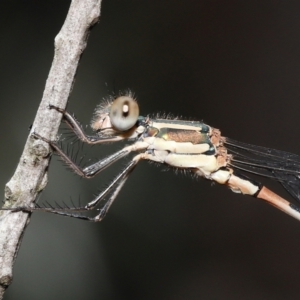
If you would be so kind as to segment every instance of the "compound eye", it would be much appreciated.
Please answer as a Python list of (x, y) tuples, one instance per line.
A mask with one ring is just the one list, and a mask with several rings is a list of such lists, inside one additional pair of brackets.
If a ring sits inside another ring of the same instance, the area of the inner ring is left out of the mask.
[(109, 115), (110, 117), (111, 123), (116, 130), (120, 131), (124, 131), (128, 130), (133, 127), (136, 123), (139, 115), (139, 108), (137, 103), (133, 98), (126, 96), (120, 96), (114, 100), (111, 106)]

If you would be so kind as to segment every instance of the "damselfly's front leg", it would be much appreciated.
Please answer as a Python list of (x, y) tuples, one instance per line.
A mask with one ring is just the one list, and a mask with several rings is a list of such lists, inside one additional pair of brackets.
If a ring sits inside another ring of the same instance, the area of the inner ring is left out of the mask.
[(86, 134), (83, 129), (81, 125), (76, 119), (76, 118), (63, 109), (53, 105), (49, 105), (49, 109), (53, 109), (57, 111), (63, 115), (63, 118), (66, 123), (81, 141), (91, 145), (99, 144), (103, 143), (120, 141), (121, 140), (125, 138), (120, 135), (118, 136), (114, 136), (106, 137), (108, 136), (95, 135), (91, 136)]

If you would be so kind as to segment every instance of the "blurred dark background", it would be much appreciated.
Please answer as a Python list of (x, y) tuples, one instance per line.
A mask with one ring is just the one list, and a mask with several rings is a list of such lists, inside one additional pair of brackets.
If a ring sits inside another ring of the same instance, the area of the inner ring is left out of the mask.
[[(300, 292), (300, 223), (277, 210), (253, 198), (235, 194), (225, 187), (214, 185), (204, 180), (197, 180), (142, 162), (131, 176), (104, 221), (98, 224), (34, 212), (24, 237), (14, 269), (14, 280), (4, 299), (206, 299), (298, 299)], [(101, 99), (113, 92), (130, 88), (136, 94), (142, 115), (163, 111), (203, 121), (222, 130), (224, 135), (249, 143), (300, 153), (300, 145), (298, 136), (300, 99), (300, 1), (175, 1), (103, 0), (100, 23), (93, 29), (79, 67), (75, 85), (69, 101), (68, 109), (76, 114), (83, 124), (88, 124), (94, 109)], [(46, 1), (21, 0), (0, 2), (1, 42), (0, 52), (1, 138), (1, 166), (0, 179), (2, 188), (14, 172), (40, 101), (53, 56), (53, 41), (64, 21), (70, 1)], [(91, 181), (79, 179), (69, 171), (54, 157), (49, 171), (49, 184), (38, 201), (79, 199), (87, 202), (115, 176), (125, 163), (117, 164)], [(92, 156), (103, 157), (115, 150), (114, 146), (101, 146), (92, 151)], [(285, 197), (290, 198), (281, 186), (271, 182), (269, 186)], [(89, 154), (89, 147), (84, 147), (83, 152)]]

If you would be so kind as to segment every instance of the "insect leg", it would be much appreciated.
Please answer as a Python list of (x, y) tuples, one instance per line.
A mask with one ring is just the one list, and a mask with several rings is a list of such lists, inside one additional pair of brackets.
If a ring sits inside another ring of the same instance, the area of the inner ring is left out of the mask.
[(87, 178), (91, 178), (95, 176), (109, 166), (115, 162), (128, 154), (132, 151), (140, 150), (146, 148), (149, 144), (142, 142), (136, 142), (135, 144), (128, 146), (105, 158), (89, 166), (82, 168), (74, 162), (72, 160), (56, 143), (45, 138), (36, 133), (33, 133), (33, 136), (37, 138), (42, 140), (50, 145), (53, 149), (72, 170), (77, 174), (82, 177)]
[(107, 188), (103, 191), (92, 201), (88, 203), (85, 207), (88, 211), (92, 209), (99, 204), (99, 203), (109, 192), (113, 191), (109, 199), (107, 200), (105, 205), (101, 208), (99, 213), (94, 219), (95, 222), (100, 221), (104, 218), (106, 214), (109, 209), (122, 188), (128, 178), (130, 174), (136, 166), (140, 159), (140, 155), (137, 155), (127, 166), (110, 184)]
[(153, 155), (146, 153), (141, 153), (137, 155), (136, 155), (128, 165), (111, 183), (111, 184), (92, 201), (85, 206), (89, 210), (94, 208), (108, 193), (114, 189), (113, 193), (112, 194), (104, 206), (100, 211), (100, 212), (94, 219), (94, 221), (101, 221), (104, 217), (123, 186), (128, 178), (130, 174), (136, 166), (139, 161), (143, 159), (161, 162), (161, 158), (157, 156), (157, 159), (154, 159)]
[(109, 142), (113, 142), (122, 140), (124, 138), (120, 136), (114, 136), (108, 137), (96, 135), (94, 136), (90, 136), (85, 133), (82, 127), (78, 121), (77, 122), (76, 118), (63, 109), (60, 108), (53, 105), (49, 105), (49, 109), (54, 109), (62, 114), (65, 122), (77, 136), (81, 141), (86, 143), (92, 145)]
[[(83, 169), (78, 165), (74, 162), (72, 160), (56, 143), (45, 138), (36, 133), (33, 133), (33, 136), (37, 138), (42, 140), (50, 145), (52, 149), (56, 152), (67, 165), (69, 167), (77, 174), (82, 177), (87, 178), (91, 178), (93, 177), (110, 165), (121, 158), (128, 154), (129, 152), (131, 152), (124, 148), (108, 157), (103, 159), (96, 163)], [(97, 169), (96, 167), (97, 164)]]
[[(27, 207), (5, 208), (0, 209), (3, 210), (8, 210), (13, 212), (17, 212), (21, 211), (30, 213), (35, 211), (39, 211), (51, 213), (80, 219), (85, 220), (96, 222), (100, 222), (105, 216), (107, 212), (126, 181), (129, 175), (133, 170), (139, 161), (140, 159), (140, 155), (137, 155), (126, 167), (109, 185), (106, 189), (99, 194), (93, 201), (89, 202), (86, 206), (82, 207), (62, 207), (58, 208), (50, 207), (38, 207), (40, 206), (32, 207)], [(110, 197), (100, 211), (95, 217), (89, 217), (76, 212), (82, 212), (94, 209), (105, 196), (110, 193), (111, 191), (112, 193)]]

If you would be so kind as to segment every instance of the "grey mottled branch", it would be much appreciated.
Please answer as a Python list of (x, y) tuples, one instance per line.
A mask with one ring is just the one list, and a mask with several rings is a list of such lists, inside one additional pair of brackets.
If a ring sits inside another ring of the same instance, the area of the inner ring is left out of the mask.
[[(61, 30), (55, 38), (55, 54), (46, 84), (41, 102), (39, 107), (32, 127), (34, 131), (51, 140), (55, 138), (61, 121), (61, 115), (55, 111), (47, 109), (50, 103), (61, 108), (65, 108), (73, 85), (74, 79), (80, 58), (86, 46), (90, 28), (98, 22), (100, 15), (100, 10), (101, 0), (73, 0), (64, 23)], [(50, 152), (49, 145), (42, 141), (35, 139), (29, 135), (15, 173), (5, 187), (5, 207), (32, 205), (37, 196), (45, 187), (47, 183), (47, 168), (50, 156)], [(0, 214), (0, 299), (2, 299), (5, 291), (12, 281), (13, 275), (13, 264), (19, 249), (24, 231), (30, 220), (30, 215), (22, 212), (16, 212), (2, 211)]]

